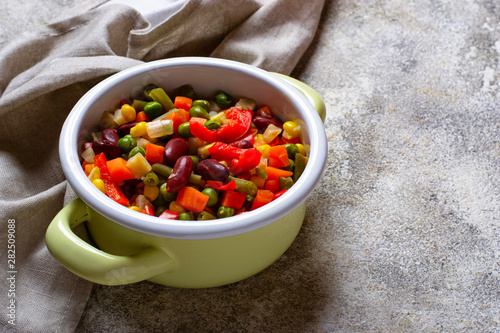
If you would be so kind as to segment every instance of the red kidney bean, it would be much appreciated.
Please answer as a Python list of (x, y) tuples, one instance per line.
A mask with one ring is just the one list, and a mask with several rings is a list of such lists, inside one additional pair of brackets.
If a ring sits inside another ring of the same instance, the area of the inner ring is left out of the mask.
[(259, 116), (258, 115), (253, 117), (253, 122), (255, 126), (261, 130), (265, 130), (268, 126), (270, 124), (272, 124), (280, 128), (282, 128), (282, 123), (278, 120), (274, 118), (269, 117)]
[(171, 193), (176, 193), (182, 188), (187, 185), (193, 168), (193, 159), (189, 156), (186, 155), (181, 157), (176, 161), (175, 165), (171, 174), (167, 180), (167, 191)]
[(165, 146), (164, 155), (164, 164), (168, 166), (173, 167), (178, 159), (182, 156), (188, 154), (188, 144), (186, 140), (181, 138), (174, 138), (169, 140)]
[(205, 180), (212, 180), (225, 182), (229, 176), (229, 170), (225, 166), (214, 159), (207, 159), (199, 162), (197, 167), (197, 171), (200, 176)]
[(113, 129), (105, 129), (102, 131), (103, 137), (103, 139), (114, 143), (117, 143), (120, 138), (121, 137), (117, 134), (117, 130)]
[(130, 129), (135, 126), (138, 122), (132, 122), (134, 123), (130, 123), (124, 124), (118, 127), (117, 132), (120, 137), (122, 137), (126, 135), (130, 134)]
[(116, 158), (121, 156), (122, 154), (121, 148), (115, 143), (105, 140), (101, 140), (97, 141), (93, 141), (92, 144), (92, 148), (95, 154), (104, 153), (104, 154), (108, 160)]
[(239, 148), (246, 149), (253, 148), (253, 144), (250, 142), (246, 140), (242, 140), (238, 143), (237, 147)]

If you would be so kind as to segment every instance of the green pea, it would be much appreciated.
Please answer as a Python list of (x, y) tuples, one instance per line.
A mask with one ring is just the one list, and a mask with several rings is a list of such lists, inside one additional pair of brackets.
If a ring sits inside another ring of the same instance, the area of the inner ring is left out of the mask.
[(122, 151), (127, 153), (137, 146), (137, 142), (135, 138), (128, 134), (118, 140), (118, 145), (122, 150)]
[(154, 119), (162, 115), (163, 111), (163, 107), (162, 106), (159, 102), (154, 101), (147, 103), (144, 107), (144, 112), (146, 116), (150, 119)]
[(157, 175), (153, 172), (149, 172), (145, 177), (143, 181), (146, 186), (151, 186), (149, 187), (157, 186), (159, 182), (159, 179)]
[(215, 130), (222, 126), (221, 122), (219, 120), (215, 119), (211, 119), (207, 121), (204, 124), (205, 127), (210, 130)]
[(194, 89), (191, 85), (187, 84), (174, 89), (174, 95), (176, 96), (180, 96), (187, 97), (193, 99), (195, 95), (195, 93)]
[(190, 212), (183, 212), (179, 214), (179, 220), (193, 220), (193, 217)]
[(141, 153), (144, 157), (145, 155), (145, 150), (143, 148), (139, 147), (134, 147), (136, 148), (133, 148), (130, 152), (128, 156), (128, 158), (130, 158), (134, 156), (139, 153)]
[(291, 143), (287, 143), (286, 145), (285, 143), (285, 148), (286, 148), (289, 159), (295, 159), (295, 154), (300, 152), (297, 146), (296, 145)]
[(223, 218), (233, 216), (235, 213), (235, 209), (230, 207), (222, 206), (220, 206), (217, 212), (217, 217), (219, 218)]
[(232, 105), (233, 99), (231, 96), (222, 91), (219, 91), (215, 96), (215, 100), (217, 104), (221, 109), (225, 109)]
[(190, 122), (187, 122), (180, 124), (178, 128), (178, 132), (180, 136), (184, 138), (188, 138), (192, 136), (192, 134), (190, 130), (189, 123)]
[(206, 205), (209, 207), (211, 207), (217, 204), (218, 200), (218, 196), (217, 191), (212, 188), (207, 187), (201, 192), (204, 194), (210, 197)]
[(167, 191), (166, 192), (167, 184), (165, 183), (160, 186), (160, 194), (164, 199), (166, 202), (170, 202), (175, 201), (177, 197), (177, 193), (171, 193)]
[(197, 106), (193, 106), (189, 111), (191, 117), (195, 117), (204, 118), (208, 120), (210, 119), (210, 117), (207, 111), (202, 107), (198, 105)]
[(192, 104), (192, 106), (200, 106), (204, 109), (208, 111), (209, 109), (210, 111), (210, 102), (206, 100), (194, 100)]

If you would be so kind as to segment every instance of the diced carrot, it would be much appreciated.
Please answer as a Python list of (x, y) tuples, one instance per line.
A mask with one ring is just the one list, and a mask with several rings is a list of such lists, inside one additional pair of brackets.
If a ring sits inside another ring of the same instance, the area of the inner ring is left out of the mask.
[(256, 209), (265, 205), (273, 200), (274, 193), (268, 190), (258, 190), (254, 200), (250, 209), (251, 210), (252, 210)]
[(149, 121), (150, 120), (146, 115), (144, 111), (141, 111), (137, 113), (134, 123), (135, 122)]
[(106, 162), (106, 165), (108, 169), (111, 179), (116, 183), (126, 180), (135, 179), (133, 172), (127, 167), (127, 161), (120, 157), (113, 159)]
[(268, 180), (271, 179), (279, 179), (279, 177), (291, 177), (293, 174), (293, 172), (277, 168), (269, 166), (265, 168)]
[(178, 193), (176, 201), (177, 203), (186, 209), (192, 211), (196, 213), (203, 211), (209, 199), (209, 196), (202, 193), (194, 188), (189, 186), (184, 186)]
[(281, 188), (279, 179), (270, 179), (266, 181), (264, 188), (274, 193), (281, 191)]
[(179, 109), (182, 109), (187, 110), (191, 109), (192, 103), (193, 102), (191, 98), (180, 96), (176, 96), (174, 102), (174, 106)]
[(85, 174), (88, 176), (90, 175), (90, 173), (94, 167), (94, 164), (89, 163), (85, 161), (84, 161), (83, 165)]
[(179, 108), (179, 110), (178, 111), (181, 117), (181, 123), (188, 122), (190, 120), (191, 116), (189, 112), (185, 110), (190, 110), (188, 109)]
[(285, 145), (277, 145), (270, 147), (270, 148), (268, 152), (269, 166), (279, 168), (288, 166), (290, 163)]
[(246, 198), (246, 194), (232, 190), (227, 190), (229, 191), (225, 191), (222, 199), (221, 204), (222, 206), (229, 207), (233, 208), (237, 210), (241, 208), (245, 202)]
[(166, 149), (162, 146), (150, 143), (148, 143), (146, 147), (145, 154), (145, 158), (151, 165), (157, 163), (163, 164), (164, 155), (164, 151)]

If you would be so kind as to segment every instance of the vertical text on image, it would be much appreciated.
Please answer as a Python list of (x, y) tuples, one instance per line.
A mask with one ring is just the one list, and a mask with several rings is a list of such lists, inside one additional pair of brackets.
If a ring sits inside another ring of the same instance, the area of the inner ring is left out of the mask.
[(6, 308), (8, 318), (9, 318), (8, 322), (11, 326), (16, 324), (16, 277), (17, 273), (16, 266), (16, 219), (8, 219), (7, 242), (7, 283), (8, 281), (7, 297), (8, 303)]

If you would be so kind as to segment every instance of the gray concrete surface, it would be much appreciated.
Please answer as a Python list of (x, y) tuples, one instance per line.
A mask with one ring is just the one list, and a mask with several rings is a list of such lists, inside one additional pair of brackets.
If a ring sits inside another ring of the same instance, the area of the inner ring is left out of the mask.
[[(329, 141), (328, 165), (322, 181), (309, 200), (304, 226), (291, 248), (271, 267), (247, 280), (220, 288), (193, 290), (165, 288), (147, 282), (119, 287), (95, 286), (76, 332), (417, 332), (500, 332), (500, 155), (500, 2), (491, 0), (471, 1), (399, 1), (341, 0), (326, 3), (317, 36), (292, 75), (312, 86), (323, 96), (327, 107), (326, 129)], [(100, 1), (53, 1), (0, 2), (0, 40), (3, 44), (23, 31), (92, 6)], [(7, 16), (20, 9), (18, 20), (6, 25)]]

